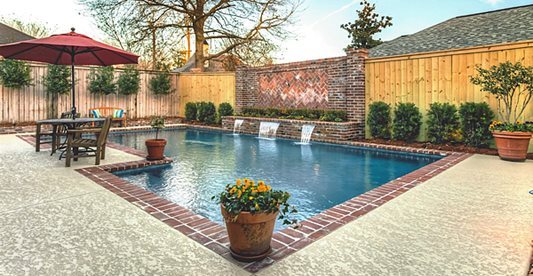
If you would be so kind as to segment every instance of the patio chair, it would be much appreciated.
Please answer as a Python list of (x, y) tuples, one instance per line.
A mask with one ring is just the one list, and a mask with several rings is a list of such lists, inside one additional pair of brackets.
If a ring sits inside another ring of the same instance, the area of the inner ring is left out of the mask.
[[(79, 129), (67, 130), (66, 160), (66, 167), (70, 167), (72, 158), (75, 162), (81, 157), (90, 157), (94, 156), (96, 158), (95, 165), (99, 165), (101, 159), (105, 159), (105, 152), (107, 139), (110, 127), (111, 127), (111, 118), (107, 117), (101, 128), (93, 128)], [(94, 139), (83, 137), (84, 134), (93, 134), (95, 135)]]

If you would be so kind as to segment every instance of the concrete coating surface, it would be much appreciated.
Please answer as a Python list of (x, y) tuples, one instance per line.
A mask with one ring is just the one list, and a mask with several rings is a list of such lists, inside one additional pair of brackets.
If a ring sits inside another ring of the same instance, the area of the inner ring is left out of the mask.
[[(80, 159), (79, 163), (71, 168), (64, 168), (64, 161), (57, 161), (57, 155), (51, 157), (48, 150), (36, 154), (32, 146), (12, 135), (1, 135), (0, 140), (0, 249), (0, 275), (222, 275), (238, 275), (248, 273), (206, 248), (101, 187), (74, 171), (75, 168), (94, 164), (94, 158)], [(108, 148), (108, 155), (105, 162), (115, 163), (140, 159), (138, 157)]]
[(493, 156), (475, 155), (448, 170), (325, 237), (260, 272), (259, 275), (288, 275), (307, 274), (312, 271), (316, 275), (514, 275), (527, 275), (531, 253), (531, 242), (533, 238), (533, 195), (528, 193), (533, 187), (533, 162), (519, 163), (504, 162)]
[[(533, 196), (527, 192), (533, 188), (533, 162), (513, 163), (500, 161), (497, 157), (475, 155), (428, 181), (258, 273), (262, 275), (525, 275), (529, 264), (533, 234)], [(64, 168), (64, 161), (59, 161), (47, 151), (36, 153), (30, 145), (12, 135), (0, 135), (0, 275), (245, 275), (247, 272), (96, 184), (74, 171), (77, 167), (92, 166), (94, 159), (82, 159), (71, 168)], [(140, 158), (109, 148), (108, 157), (104, 164), (136, 160)]]

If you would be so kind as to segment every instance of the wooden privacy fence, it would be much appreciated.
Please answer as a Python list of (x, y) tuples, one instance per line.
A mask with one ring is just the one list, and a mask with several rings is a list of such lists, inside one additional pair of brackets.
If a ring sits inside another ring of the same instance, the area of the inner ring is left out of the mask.
[[(89, 108), (105, 106), (125, 108), (128, 118), (144, 118), (156, 115), (161, 116), (183, 116), (185, 103), (191, 101), (213, 101), (217, 106), (222, 102), (228, 102), (234, 106), (235, 102), (235, 76), (233, 72), (215, 73), (191, 73), (171, 74), (173, 92), (168, 95), (154, 95), (148, 86), (149, 80), (158, 72), (148, 71), (140, 71), (140, 77), (141, 81), (139, 93), (135, 95), (98, 95), (88, 92), (88, 75), (92, 69), (87, 67), (77, 67), (76, 72), (76, 103), (79, 113), (87, 117)], [(61, 112), (70, 111), (71, 105), (70, 93), (58, 96), (56, 107), (54, 109), (53, 100), (46, 92), (42, 80), (47, 72), (47, 66), (31, 64), (31, 73), (34, 85), (19, 89), (9, 89), (0, 85), (0, 123), (12, 123), (31, 122), (42, 119), (51, 118), (57, 118)], [(116, 69), (116, 76), (122, 70)]]
[[(480, 65), (484, 68), (507, 61), (519, 62), (527, 66), (533, 66), (533, 41), (496, 45), (448, 51), (443, 51), (388, 57), (367, 59), (365, 65), (367, 113), (369, 104), (375, 101), (383, 101), (393, 106), (397, 103), (404, 102), (411, 102), (417, 105), (426, 119), (425, 115), (431, 103), (440, 102), (449, 102), (458, 106), (464, 102), (487, 102), (497, 114), (497, 104), (496, 99), (485, 92), (481, 92), (478, 86), (473, 85), (469, 80), (470, 76), (476, 75), (475, 66)], [(533, 120), (533, 101), (528, 107), (525, 113), (525, 120)], [(425, 140), (427, 127), (424, 122), (419, 139)]]

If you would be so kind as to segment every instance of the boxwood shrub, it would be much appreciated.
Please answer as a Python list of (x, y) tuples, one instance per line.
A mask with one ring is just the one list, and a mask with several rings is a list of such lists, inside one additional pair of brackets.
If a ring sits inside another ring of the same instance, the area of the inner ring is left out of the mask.
[(192, 121), (197, 120), (197, 104), (193, 102), (187, 102), (185, 106), (185, 119), (188, 121)]
[(232, 116), (234, 112), (233, 108), (232, 107), (230, 103), (224, 102), (219, 105), (217, 114), (217, 118), (216, 120), (218, 124), (221, 124), (222, 122), (222, 117), (225, 116)]
[(375, 138), (388, 139), (391, 137), (391, 120), (390, 115), (391, 109), (390, 105), (381, 101), (371, 103), (369, 106), (369, 113), (367, 119), (367, 124), (368, 124), (371, 136)]
[(329, 121), (340, 122), (347, 121), (347, 112), (340, 110), (333, 110), (311, 109), (288, 109), (268, 108), (248, 107), (242, 109), (239, 115), (243, 116), (254, 117), (276, 118), (285, 119), (317, 120), (325, 121)]
[(469, 102), (461, 104), (459, 111), (461, 123), (461, 127), (464, 143), (467, 145), (477, 147), (487, 147), (492, 137), (489, 127), (495, 116), (494, 112), (490, 108), (488, 104), (484, 102), (480, 103)]
[(393, 128), (393, 139), (405, 141), (410, 142), (414, 141), (419, 134), (420, 130), (422, 116), (418, 108), (412, 103), (399, 103), (396, 107), (394, 111)]
[(214, 124), (216, 120), (216, 109), (215, 105), (211, 102), (199, 102), (201, 103), (197, 103), (197, 118), (200, 122), (208, 124)]
[(459, 117), (457, 113), (457, 109), (455, 105), (448, 103), (431, 103), (427, 114), (428, 136), (429, 141), (433, 143), (441, 144), (453, 141), (455, 136), (459, 129)]

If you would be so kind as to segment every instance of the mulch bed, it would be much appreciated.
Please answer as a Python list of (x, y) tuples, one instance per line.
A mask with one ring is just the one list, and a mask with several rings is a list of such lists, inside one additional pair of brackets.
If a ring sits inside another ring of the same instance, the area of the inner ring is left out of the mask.
[[(415, 148), (432, 149), (438, 150), (460, 152), (471, 153), (491, 155), (498, 155), (497, 150), (492, 148), (478, 148), (472, 147), (462, 144), (444, 144), (440, 145), (436, 144), (432, 144), (428, 142), (414, 142), (410, 143), (402, 141), (389, 140), (379, 139), (365, 139), (360, 141), (362, 142), (391, 145), (411, 147)], [(528, 153), (527, 159), (533, 159), (533, 153)]]

